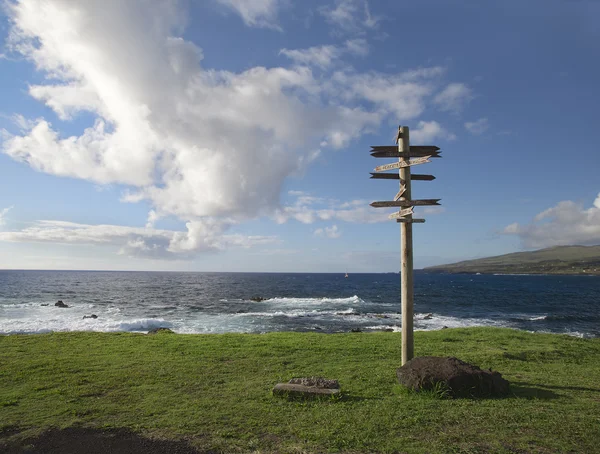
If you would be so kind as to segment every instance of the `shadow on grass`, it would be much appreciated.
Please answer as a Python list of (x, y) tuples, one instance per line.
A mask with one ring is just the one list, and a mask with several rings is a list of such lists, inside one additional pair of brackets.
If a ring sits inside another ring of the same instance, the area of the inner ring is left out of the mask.
[(522, 382), (511, 382), (510, 385), (511, 394), (519, 398), (534, 399), (546, 399), (544, 400), (556, 399), (561, 396), (552, 391), (545, 389), (546, 387), (542, 385), (533, 384)]
[(57, 429), (51, 429), (35, 437), (18, 440), (4, 440), (0, 436), (0, 452), (7, 454), (27, 453), (64, 454), (103, 454), (107, 453), (120, 454), (217, 454), (210, 451), (199, 451), (189, 445), (185, 441), (149, 439), (130, 431), (123, 429), (106, 430), (91, 428), (81, 428), (73, 427), (61, 430)]
[(600, 388), (592, 388), (573, 386), (557, 386), (555, 385), (535, 384), (512, 382), (516, 385), (530, 386), (533, 387), (545, 389), (565, 390), (568, 391), (582, 391), (587, 392), (600, 393)]

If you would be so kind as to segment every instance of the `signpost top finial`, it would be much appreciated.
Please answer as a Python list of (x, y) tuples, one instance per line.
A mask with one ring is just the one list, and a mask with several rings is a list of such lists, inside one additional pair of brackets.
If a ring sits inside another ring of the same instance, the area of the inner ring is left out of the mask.
[(402, 127), (400, 124), (398, 127), (397, 137), (396, 135), (395, 143), (397, 144), (402, 136), (402, 132), (401, 131)]

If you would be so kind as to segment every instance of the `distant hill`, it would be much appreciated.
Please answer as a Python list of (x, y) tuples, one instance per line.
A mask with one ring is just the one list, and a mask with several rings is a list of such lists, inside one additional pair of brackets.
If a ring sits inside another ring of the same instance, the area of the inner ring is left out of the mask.
[(525, 274), (579, 274), (600, 275), (600, 246), (558, 246), (535, 251), (514, 253), (498, 256), (460, 262), (451, 264), (428, 267), (423, 271), (446, 273), (480, 273)]

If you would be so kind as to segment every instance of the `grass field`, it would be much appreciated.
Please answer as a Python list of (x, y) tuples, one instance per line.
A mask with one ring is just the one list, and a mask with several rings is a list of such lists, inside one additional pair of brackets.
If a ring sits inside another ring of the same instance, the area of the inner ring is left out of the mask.
[[(64, 333), (0, 336), (0, 448), (52, 428), (126, 428), (150, 438), (184, 440), (200, 450), (219, 452), (295, 453), (310, 452), (506, 452), (566, 452), (589, 453), (600, 452), (600, 339), (587, 339), (492, 328), (470, 328), (415, 333), (415, 355), (454, 356), (477, 365), (499, 371), (511, 382), (511, 396), (500, 399), (443, 399), (433, 393), (412, 394), (397, 384), (395, 370), (400, 364), (400, 335), (396, 333), (359, 333), (337, 334), (290, 333), (205, 335), (98, 333)], [(300, 376), (316, 376), (339, 379), (343, 393), (342, 399), (302, 402), (272, 397), (272, 385)]]

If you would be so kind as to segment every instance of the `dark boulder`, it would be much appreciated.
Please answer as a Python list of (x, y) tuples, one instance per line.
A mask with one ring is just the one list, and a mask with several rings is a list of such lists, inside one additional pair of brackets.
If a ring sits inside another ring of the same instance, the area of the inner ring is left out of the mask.
[(254, 296), (249, 299), (252, 301), (257, 302), (261, 302), (266, 300), (267, 299), (259, 296)]
[(149, 331), (147, 334), (151, 335), (156, 334), (175, 334), (173, 331), (168, 328), (160, 327), (159, 328), (155, 328)]
[(56, 308), (57, 307), (66, 308), (70, 307), (69, 306), (65, 304), (62, 300), (60, 300), (55, 303)]
[(401, 384), (415, 391), (436, 389), (447, 394), (452, 397), (485, 397), (506, 395), (509, 390), (509, 382), (503, 378), (499, 372), (486, 371), (453, 357), (441, 357), (425, 356), (415, 358), (409, 361), (403, 366), (397, 369), (397, 377)]
[(95, 314), (90, 314), (92, 315), (87, 316), (89, 315), (85, 315), (84, 314), (83, 319), (96, 319), (99, 317)]

